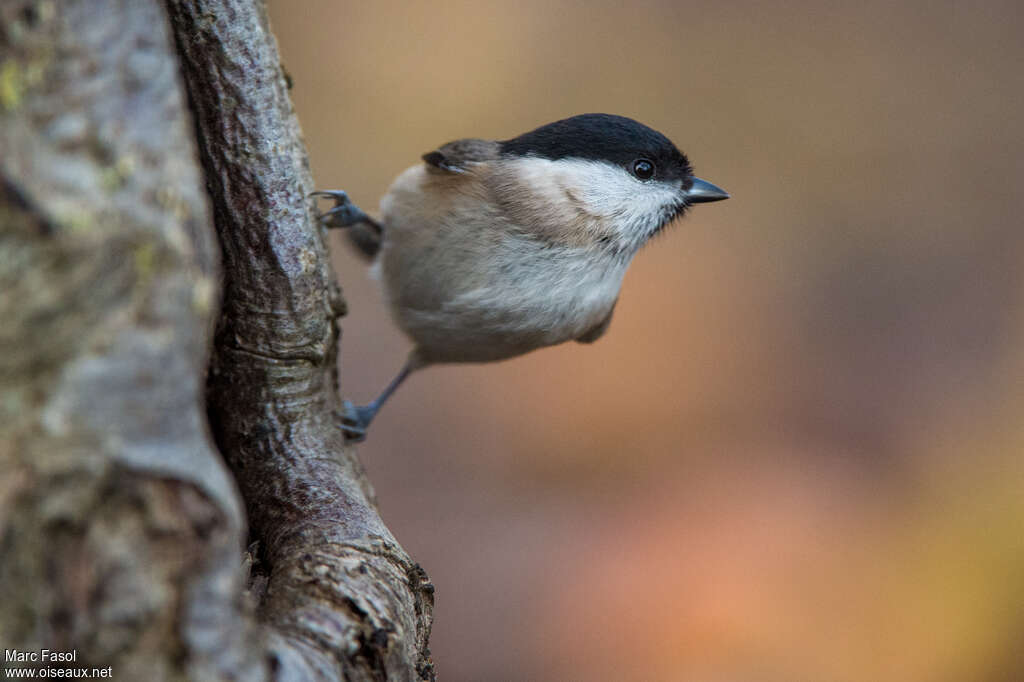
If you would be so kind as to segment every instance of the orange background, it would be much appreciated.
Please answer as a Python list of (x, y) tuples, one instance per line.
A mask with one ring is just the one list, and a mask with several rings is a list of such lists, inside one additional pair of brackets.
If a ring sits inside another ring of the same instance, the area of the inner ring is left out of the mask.
[[(597, 111), (629, 115), (665, 133), (690, 155), (699, 175), (729, 190), (732, 200), (698, 207), (640, 254), (627, 276), (610, 332), (594, 346), (571, 344), (495, 365), (431, 368), (413, 377), (381, 414), (360, 454), (376, 484), (384, 519), (438, 586), (432, 652), (444, 680), (697, 680), (707, 682), (1024, 680), (1024, 78), (1024, 26), (1021, 3), (506, 2), (274, 2), (269, 5), (319, 187), (344, 189), (371, 212), (394, 175), (443, 142), (465, 136), (506, 138), (567, 115)], [(349, 398), (369, 401), (399, 367), (409, 344), (394, 327), (366, 270), (336, 233), (330, 244), (352, 314), (343, 321), (342, 382)]]

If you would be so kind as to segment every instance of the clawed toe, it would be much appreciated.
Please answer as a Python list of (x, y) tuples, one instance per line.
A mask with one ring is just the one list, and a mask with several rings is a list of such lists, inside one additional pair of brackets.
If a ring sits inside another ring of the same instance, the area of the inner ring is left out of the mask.
[(311, 193), (310, 197), (323, 197), (331, 199), (335, 202), (334, 206), (319, 216), (320, 222), (329, 227), (348, 227), (369, 219), (367, 215), (357, 206), (349, 200), (347, 193), (339, 190), (322, 190)]
[(358, 443), (365, 440), (369, 425), (376, 413), (376, 409), (372, 405), (362, 406), (356, 406), (347, 400), (342, 403), (343, 410), (337, 413), (339, 427), (345, 434), (346, 441)]
[(368, 427), (382, 406), (413, 370), (416, 366), (411, 358), (402, 369), (374, 401), (364, 406), (356, 406), (346, 400), (342, 402), (342, 410), (336, 413), (338, 417), (338, 426), (345, 432), (346, 442), (360, 442), (365, 440)]
[(346, 192), (339, 190), (317, 190), (309, 194), (310, 197), (324, 197), (334, 199), (336, 202), (341, 203), (349, 200)]
[(350, 203), (345, 203), (333, 207), (321, 216), (321, 221), (329, 226), (336, 227), (344, 227), (353, 225), (364, 221), (366, 217), (362, 210)]

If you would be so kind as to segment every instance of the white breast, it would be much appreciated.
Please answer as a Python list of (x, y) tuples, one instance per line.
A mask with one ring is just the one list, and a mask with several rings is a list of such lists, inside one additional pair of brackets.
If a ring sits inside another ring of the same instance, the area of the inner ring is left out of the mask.
[(563, 249), (551, 251), (533, 239), (509, 236), (492, 255), (490, 275), (482, 285), (458, 292), (437, 308), (429, 310), (407, 308), (395, 311), (401, 325), (417, 343), (424, 358), (436, 362), (491, 361), (519, 355), (535, 349), (578, 338), (603, 321), (615, 305), (627, 264), (609, 259), (596, 264), (593, 253)]
[(451, 302), (451, 308), (462, 309), (471, 308), (491, 312), (491, 317), (509, 333), (523, 332), (542, 337), (546, 345), (576, 338), (604, 319), (617, 299), (627, 263), (610, 257), (598, 256), (590, 249), (579, 247), (563, 247), (553, 248), (530, 238), (508, 235), (495, 254), (494, 284), (463, 293)]

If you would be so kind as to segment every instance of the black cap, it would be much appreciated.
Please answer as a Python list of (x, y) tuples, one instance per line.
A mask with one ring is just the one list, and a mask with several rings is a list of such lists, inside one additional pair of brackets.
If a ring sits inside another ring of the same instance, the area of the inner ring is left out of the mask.
[(512, 139), (500, 142), (501, 154), (511, 156), (531, 156), (553, 160), (570, 158), (603, 161), (631, 169), (635, 161), (642, 159), (650, 160), (655, 166), (654, 180), (678, 180), (684, 180), (684, 187), (688, 187), (692, 177), (692, 170), (686, 156), (664, 135), (634, 120), (616, 115), (591, 113), (576, 116), (548, 124)]

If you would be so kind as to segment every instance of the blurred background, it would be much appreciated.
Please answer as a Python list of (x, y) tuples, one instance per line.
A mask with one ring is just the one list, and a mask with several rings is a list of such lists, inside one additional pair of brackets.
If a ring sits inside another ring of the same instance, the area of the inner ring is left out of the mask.
[[(1024, 9), (1020, 2), (564, 2), (556, 1), (408, 3), (270, 0), (270, 10), (319, 188), (345, 188), (364, 208), (373, 209), (395, 175), (441, 143), (464, 136), (508, 138), (553, 120), (588, 111), (631, 116), (665, 133), (689, 155), (699, 175), (731, 191), (732, 200), (700, 207), (641, 252), (628, 274), (609, 333), (594, 346), (566, 345), (496, 365), (435, 367), (413, 377), (382, 413), (360, 453), (378, 493), (384, 519), (438, 587), (432, 648), (441, 680), (951, 681), (1005, 682), (1024, 679)], [(373, 280), (335, 233), (330, 245), (351, 312), (344, 320), (341, 367), (344, 393), (359, 403), (371, 399), (400, 366), (410, 345), (392, 324)]]

